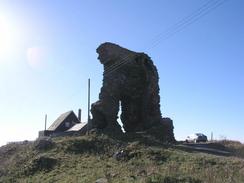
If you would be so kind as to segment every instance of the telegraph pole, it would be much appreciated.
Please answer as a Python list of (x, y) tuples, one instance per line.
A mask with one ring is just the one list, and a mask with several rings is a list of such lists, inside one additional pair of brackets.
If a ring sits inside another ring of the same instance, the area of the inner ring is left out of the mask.
[(91, 122), (90, 121), (90, 77), (88, 80), (88, 122), (87, 123)]
[(47, 113), (45, 116), (45, 127), (44, 131), (46, 131), (47, 119)]
[(87, 127), (86, 134), (90, 133), (87, 131), (89, 131), (91, 127), (90, 114), (90, 77), (88, 80), (88, 111), (87, 122), (86, 127), (87, 125), (86, 129)]

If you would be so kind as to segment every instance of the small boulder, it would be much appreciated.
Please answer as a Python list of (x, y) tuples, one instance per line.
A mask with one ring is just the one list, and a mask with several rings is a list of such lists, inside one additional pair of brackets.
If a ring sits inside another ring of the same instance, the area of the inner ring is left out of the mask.
[(128, 158), (128, 152), (125, 151), (125, 150), (122, 150), (115, 152), (113, 156), (113, 158), (114, 158), (119, 161), (119, 160), (123, 160)]
[(38, 150), (47, 150), (52, 148), (55, 144), (51, 139), (52, 138), (41, 138), (37, 139), (34, 143), (34, 147)]
[(32, 175), (39, 171), (49, 171), (53, 169), (57, 163), (58, 162), (57, 159), (49, 157), (44, 156), (41, 156), (37, 157), (24, 166), (24, 171), (26, 175)]
[(97, 179), (95, 183), (108, 183), (108, 179), (104, 178), (101, 178)]

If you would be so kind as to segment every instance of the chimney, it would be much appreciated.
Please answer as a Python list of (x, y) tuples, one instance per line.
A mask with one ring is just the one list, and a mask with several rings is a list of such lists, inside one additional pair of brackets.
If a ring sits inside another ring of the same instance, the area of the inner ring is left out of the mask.
[(78, 119), (81, 123), (81, 109), (78, 109)]

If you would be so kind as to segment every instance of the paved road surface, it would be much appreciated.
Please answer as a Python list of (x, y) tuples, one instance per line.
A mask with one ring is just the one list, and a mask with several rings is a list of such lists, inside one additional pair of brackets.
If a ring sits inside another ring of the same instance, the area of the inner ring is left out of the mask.
[(176, 147), (184, 150), (193, 151), (197, 151), (204, 152), (212, 154), (228, 156), (232, 155), (232, 153), (226, 150), (212, 147), (210, 144), (206, 143), (184, 143), (182, 144), (174, 146)]

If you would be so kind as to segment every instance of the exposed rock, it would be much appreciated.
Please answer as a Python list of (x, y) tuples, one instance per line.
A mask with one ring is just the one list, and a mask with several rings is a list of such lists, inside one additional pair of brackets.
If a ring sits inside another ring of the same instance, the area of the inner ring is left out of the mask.
[(113, 156), (113, 158), (114, 158), (119, 161), (120, 160), (124, 160), (128, 158), (128, 152), (123, 150), (121, 150), (116, 152), (115, 152)]
[(48, 138), (44, 137), (45, 138), (38, 138), (34, 143), (34, 147), (39, 150), (46, 150), (51, 148), (56, 144), (50, 139), (52, 138)]
[(158, 124), (147, 130), (145, 131), (149, 134), (150, 134), (155, 137), (162, 140), (164, 142), (170, 143), (175, 141), (173, 130), (173, 121), (169, 118), (162, 118), (159, 124)]
[(147, 131), (155, 133), (156, 128), (161, 130), (156, 134), (161, 134), (161, 136), (156, 136), (164, 140), (166, 139), (170, 141), (174, 140), (173, 127), (172, 120), (171, 122), (163, 120), (161, 116), (160, 107), (159, 87), (158, 82), (159, 79), (157, 70), (149, 56), (143, 53), (134, 52), (112, 43), (104, 43), (97, 48), (98, 58), (104, 66), (103, 81), (103, 85), (100, 92), (98, 101), (92, 104), (91, 111), (93, 118), (91, 121), (91, 128), (99, 129), (116, 133), (122, 133), (120, 126), (117, 121), (120, 103), (122, 112), (120, 116), (125, 132), (130, 132)]
[(108, 183), (108, 180), (105, 178), (101, 178), (97, 179), (95, 183)]
[(54, 158), (43, 156), (39, 156), (41, 157), (37, 157), (33, 160), (27, 165), (25, 165), (25, 174), (27, 175), (31, 175), (37, 172), (38, 171), (48, 171), (52, 170), (57, 163), (57, 160)]

